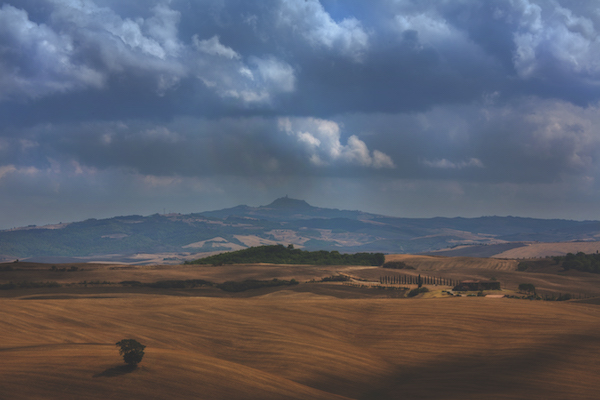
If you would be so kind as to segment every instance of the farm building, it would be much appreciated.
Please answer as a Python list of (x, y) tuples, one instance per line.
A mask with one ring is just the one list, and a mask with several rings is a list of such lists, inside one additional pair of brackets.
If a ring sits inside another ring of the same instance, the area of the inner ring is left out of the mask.
[(457, 285), (453, 289), (453, 291), (471, 291), (492, 290), (501, 290), (500, 282), (494, 281), (472, 280), (468, 280), (466, 281), (462, 281)]

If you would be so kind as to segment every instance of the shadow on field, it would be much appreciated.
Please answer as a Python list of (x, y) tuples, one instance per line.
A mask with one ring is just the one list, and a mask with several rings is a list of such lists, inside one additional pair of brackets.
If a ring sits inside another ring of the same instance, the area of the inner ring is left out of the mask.
[(101, 373), (93, 375), (94, 378), (105, 377), (112, 377), (124, 375), (132, 372), (137, 369), (137, 365), (118, 365), (120, 366), (113, 367), (106, 370)]
[[(563, 399), (568, 393), (555, 393), (564, 382), (552, 387), (552, 382), (547, 381), (553, 370), (559, 370), (570, 363), (569, 355), (592, 349), (599, 338), (599, 334), (595, 331), (566, 335), (558, 335), (552, 340), (527, 349), (519, 349), (519, 353), (506, 355), (490, 353), (456, 355), (452, 360), (439, 360), (411, 367), (399, 368), (375, 383), (376, 389), (369, 388), (355, 398), (363, 400), (389, 399), (401, 394), (407, 399), (458, 398), (465, 395), (478, 395), (484, 398), (494, 398), (513, 399), (530, 398)], [(572, 380), (573, 387), (563, 389), (567, 391), (579, 386), (589, 389), (596, 385), (592, 382), (582, 380), (578, 382)]]

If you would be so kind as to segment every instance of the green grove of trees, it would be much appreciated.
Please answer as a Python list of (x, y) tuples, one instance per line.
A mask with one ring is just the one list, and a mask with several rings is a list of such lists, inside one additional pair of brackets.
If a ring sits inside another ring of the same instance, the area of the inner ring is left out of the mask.
[(334, 251), (307, 251), (299, 249), (294, 249), (291, 245), (287, 247), (280, 245), (272, 245), (268, 246), (259, 246), (232, 252), (224, 253), (204, 258), (186, 262), (186, 264), (210, 264), (214, 265), (233, 264), (269, 263), (276, 264), (299, 264), (322, 265), (354, 265), (381, 266), (385, 260), (384, 254), (380, 253), (366, 253), (344, 254)]
[(571, 269), (580, 271), (585, 272), (596, 273), (600, 273), (600, 254), (597, 253), (593, 254), (586, 254), (582, 252), (579, 252), (575, 254), (569, 253), (565, 256), (557, 256), (552, 258), (558, 263), (562, 262), (563, 269), (567, 270)]

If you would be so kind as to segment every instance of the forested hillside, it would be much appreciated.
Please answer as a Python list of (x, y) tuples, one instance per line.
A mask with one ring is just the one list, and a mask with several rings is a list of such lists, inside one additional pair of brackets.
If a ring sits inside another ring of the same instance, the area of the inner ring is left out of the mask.
[(294, 249), (292, 245), (286, 247), (282, 245), (274, 245), (272, 246), (261, 246), (212, 256), (188, 262), (186, 264), (215, 264), (213, 265), (234, 264), (268, 263), (277, 264), (302, 264), (325, 265), (355, 265), (378, 266), (382, 265), (386, 259), (383, 253), (366, 253), (342, 254), (337, 251), (317, 251), (311, 252), (298, 249)]

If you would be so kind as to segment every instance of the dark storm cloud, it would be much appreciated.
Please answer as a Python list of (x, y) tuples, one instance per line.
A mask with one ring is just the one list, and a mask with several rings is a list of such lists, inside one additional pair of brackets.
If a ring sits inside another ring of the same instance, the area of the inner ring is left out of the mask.
[(139, 120), (43, 125), (27, 130), (20, 130), (20, 136), (5, 140), (4, 155), (8, 164), (25, 165), (48, 168), (52, 161), (66, 163), (71, 161), (101, 169), (120, 167), (151, 175), (203, 177), (221, 174), (245, 176), (267, 175), (342, 176), (346, 177), (380, 175), (392, 178), (419, 179), (454, 179), (463, 181), (488, 182), (542, 183), (556, 181), (569, 176), (595, 176), (600, 152), (600, 140), (595, 129), (600, 120), (597, 107), (584, 109), (564, 102), (525, 99), (513, 105), (461, 106), (437, 108), (429, 112), (409, 115), (369, 114), (338, 116), (331, 120), (311, 118), (230, 118), (218, 119), (180, 118), (161, 124)]
[[(574, 191), (591, 202), (599, 200), (600, 142), (596, 127), (600, 121), (600, 12), (593, 2), (513, 0), (471, 1), (402, 1), (272, 0), (251, 2), (240, 0), (172, 1), (60, 0), (9, 0), (0, 5), (0, 185), (25, 192), (43, 181), (40, 190), (63, 197), (82, 186), (86, 176), (95, 188), (105, 187), (107, 192), (167, 184), (183, 197), (182, 185), (197, 185), (219, 192), (217, 182), (225, 177), (251, 180), (271, 196), (277, 186), (294, 181), (293, 187), (312, 187), (312, 182), (343, 179), (350, 198), (370, 179), (379, 183), (370, 186), (382, 196), (407, 182), (432, 194), (434, 182), (458, 199), (515, 184), (515, 206), (532, 198), (525, 185), (549, 185)], [(409, 199), (418, 210), (416, 195)]]
[[(501, 96), (532, 95), (559, 97), (581, 104), (598, 99), (598, 91), (589, 89), (590, 82), (596, 82), (599, 73), (596, 32), (597, 15), (578, 5), (578, 9), (562, 7), (560, 3), (519, 1), (465, 2), (382, 2), (344, 7), (336, 2), (328, 2), (341, 18), (335, 21), (322, 4), (315, 1), (286, 1), (248, 2), (238, 1), (186, 2), (182, 1), (138, 3), (52, 0), (36, 8), (29, 1), (4, 3), (0, 15), (4, 20), (1, 39), (4, 44), (2, 94), (5, 99), (23, 98), (36, 99), (60, 93), (101, 91), (117, 104), (128, 105), (128, 98), (119, 101), (125, 88), (134, 97), (167, 96), (163, 103), (176, 103), (185, 92), (178, 87), (193, 85), (190, 79), (210, 90), (198, 90), (198, 97), (217, 95), (222, 113), (251, 108), (255, 114), (274, 111), (280, 114), (327, 115), (349, 112), (395, 112), (425, 110), (435, 105), (476, 101), (486, 92), (501, 91)], [(79, 98), (63, 97), (65, 107), (75, 106)], [(202, 109), (183, 109), (184, 113), (204, 115)], [(361, 14), (352, 15), (342, 12), (343, 7)]]
[(309, 118), (275, 120), (256, 117), (248, 118), (228, 118), (215, 120), (191, 118), (179, 118), (161, 125), (137, 120), (117, 122), (94, 122), (58, 125), (46, 125), (20, 131), (20, 137), (6, 140), (6, 160), (13, 164), (31, 165), (41, 169), (51, 168), (52, 163), (66, 164), (73, 162), (95, 168), (102, 169), (117, 167), (133, 170), (145, 175), (203, 177), (221, 174), (244, 176), (326, 175), (343, 176), (352, 176), (365, 167), (373, 169), (393, 168), (394, 164), (389, 157), (379, 150), (370, 150), (364, 142), (354, 135), (346, 139), (342, 137), (340, 125), (332, 121)]

